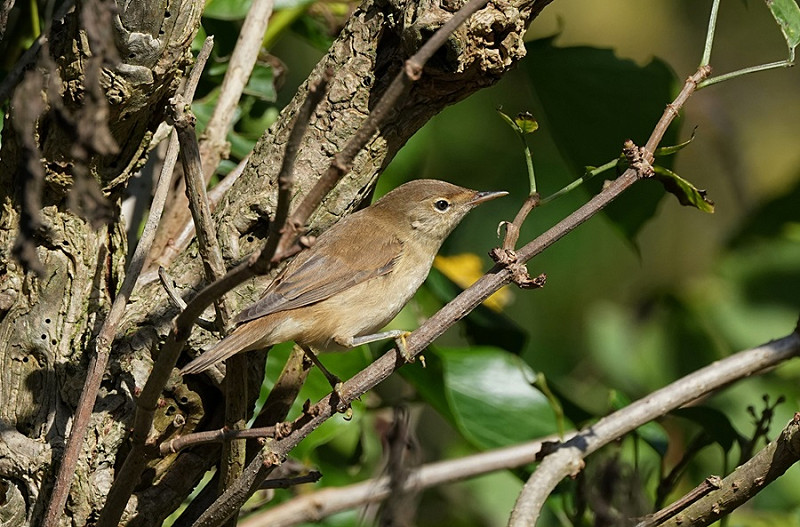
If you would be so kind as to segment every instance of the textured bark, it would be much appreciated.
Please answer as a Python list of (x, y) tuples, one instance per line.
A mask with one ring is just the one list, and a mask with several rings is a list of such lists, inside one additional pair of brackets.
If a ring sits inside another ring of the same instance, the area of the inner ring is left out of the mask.
[[(36, 64), (16, 90), (4, 125), (0, 168), (0, 380), (0, 490), (7, 500), (2, 517), (3, 525), (38, 524), (86, 373), (87, 351), (119, 283), (126, 256), (125, 237), (118, 213), (120, 193), (128, 179), (143, 161), (146, 148), (189, 59), (188, 49), (199, 22), (199, 11), (190, 2), (154, 3), (134, 2), (127, 11), (123, 3), (92, 1), (79, 3), (75, 11), (54, 26)], [(96, 512), (112, 480), (114, 463), (127, 432), (116, 414), (130, 412), (132, 379), (117, 379), (122, 382), (107, 383), (99, 397), (62, 524), (85, 525)], [(12, 256), (26, 200), (30, 198), (40, 203), (30, 245), (44, 272), (40, 277), (28, 272)], [(42, 192), (24, 192), (38, 176)]]
[[(37, 254), (46, 271), (41, 279), (23, 271), (10, 257), (20, 217), (25, 163), (30, 157), (13, 131), (19, 108), (12, 108), (4, 130), (0, 178), (3, 208), (0, 223), (0, 396), (0, 495), (30, 522), (40, 516), (54, 462), (58, 461), (84, 376), (90, 344), (117, 285), (126, 249), (117, 216), (119, 192), (142, 159), (151, 133), (163, 118), (162, 110), (186, 61), (188, 45), (198, 24), (197, 5), (163, 0), (159, 6), (137, 2), (118, 6), (120, 24), (111, 25), (116, 50), (124, 63), (113, 67), (104, 63), (100, 75), (105, 100), (98, 103), (117, 148), (79, 141), (85, 152), (76, 154), (70, 143), (76, 131), (57, 117), (50, 94), (45, 90), (46, 113), (36, 120), (37, 144), (46, 163), (42, 204), (44, 229), (39, 231)], [(498, 81), (525, 53), (522, 37), (529, 23), (551, 0), (499, 1), (480, 11), (458, 30), (425, 70), (424, 74), (357, 158), (352, 171), (331, 194), (310, 222), (315, 233), (356, 207), (370, 193), (379, 172), (415, 132), (444, 107)], [(367, 0), (354, 13), (338, 39), (307, 81), (312, 82), (329, 66), (335, 71), (326, 95), (311, 119), (296, 164), (296, 198), (303, 195), (359, 126), (403, 62), (462, 3)], [(62, 523), (82, 526), (94, 520), (114, 476), (114, 466), (126, 453), (126, 436), (134, 411), (133, 396), (143, 385), (174, 311), (161, 287), (154, 282), (141, 286), (132, 298), (95, 411)], [(305, 83), (276, 123), (260, 140), (247, 168), (215, 212), (221, 246), (230, 266), (263, 242), (275, 203), (275, 182), (294, 115), (307, 94)], [(145, 474), (123, 518), (128, 525), (156, 525), (183, 500), (215, 458), (216, 446), (161, 458)], [(220, 388), (194, 379), (186, 386), (177, 375), (165, 391), (152, 436), (160, 440), (220, 423)], [(64, 87), (64, 105), (79, 118), (83, 95), (91, 91), (82, 70), (87, 62), (86, 38), (79, 38), (81, 18), (72, 14), (51, 39), (50, 50)], [(67, 208), (68, 195), (82, 168), (109, 201), (112, 221), (97, 229)], [(176, 257), (169, 270), (179, 292), (189, 298), (202, 283), (202, 267), (194, 245)], [(243, 286), (234, 296), (241, 305), (250, 302), (262, 287), (263, 277)], [(196, 349), (216, 337), (198, 329), (190, 345)], [(253, 387), (259, 385), (258, 368), (251, 368)]]

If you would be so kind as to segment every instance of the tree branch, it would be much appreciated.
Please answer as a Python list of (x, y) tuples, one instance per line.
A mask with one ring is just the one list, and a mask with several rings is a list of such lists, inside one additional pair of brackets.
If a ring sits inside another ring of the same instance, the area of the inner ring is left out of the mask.
[(563, 478), (578, 473), (583, 467), (583, 458), (638, 427), (689, 402), (738, 380), (747, 377), (800, 355), (800, 334), (795, 332), (785, 337), (753, 349), (743, 351), (698, 370), (604, 418), (569, 440), (553, 448), (527, 482), (518, 498), (509, 523), (509, 527), (520, 527), (534, 524), (547, 497)]
[(702, 527), (713, 523), (725, 516), (749, 500), (783, 474), (800, 459), (800, 413), (795, 413), (794, 417), (782, 431), (778, 438), (770, 443), (752, 458), (727, 477), (723, 479), (719, 488), (699, 499), (680, 512), (659, 525), (674, 527), (690, 525), (694, 527)]
[[(355, 484), (337, 488), (327, 488), (299, 496), (270, 509), (253, 515), (239, 522), (241, 527), (255, 527), (259, 525), (269, 525), (275, 527), (286, 527), (306, 522), (315, 522), (342, 511), (385, 500), (392, 490), (390, 476), (384, 476)], [(414, 492), (453, 482), (460, 481), (489, 473), (521, 466), (534, 462), (544, 443), (559, 439), (556, 435), (519, 444), (463, 457), (458, 459), (437, 462), (424, 465), (411, 471), (403, 486), (403, 491)]]

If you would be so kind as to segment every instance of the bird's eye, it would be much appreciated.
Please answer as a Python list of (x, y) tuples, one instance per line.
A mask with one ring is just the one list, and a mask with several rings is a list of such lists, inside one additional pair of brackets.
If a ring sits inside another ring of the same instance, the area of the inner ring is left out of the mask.
[(435, 209), (438, 211), (443, 212), (447, 210), (450, 206), (450, 204), (447, 200), (443, 199), (438, 199), (434, 204)]

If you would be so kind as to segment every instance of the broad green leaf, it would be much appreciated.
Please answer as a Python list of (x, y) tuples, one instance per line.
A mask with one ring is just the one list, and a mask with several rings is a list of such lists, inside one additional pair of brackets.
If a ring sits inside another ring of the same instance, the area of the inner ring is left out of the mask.
[[(537, 117), (546, 119), (546, 124), (564, 158), (573, 171), (574, 178), (582, 176), (586, 166), (596, 166), (619, 156), (626, 138), (643, 146), (669, 102), (677, 92), (678, 80), (670, 68), (657, 58), (644, 66), (616, 56), (613, 50), (587, 47), (555, 47), (550, 38), (527, 43), (528, 54), (521, 64), (541, 102), (541, 109), (536, 109)], [(652, 217), (664, 193), (660, 186), (643, 182), (633, 186), (606, 209), (605, 213), (631, 242), (646, 221)], [(664, 136), (664, 144), (676, 143), (677, 124), (675, 121)], [(593, 193), (600, 192), (604, 178), (595, 178), (585, 186)]]
[(794, 60), (794, 53), (795, 49), (800, 43), (800, 9), (795, 0), (765, 0), (773, 16), (780, 27), (789, 49), (790, 56), (790, 60)]
[(698, 189), (690, 182), (682, 178), (672, 171), (664, 167), (656, 165), (654, 166), (655, 174), (654, 178), (661, 182), (664, 186), (665, 190), (676, 196), (680, 203), (685, 206), (691, 206), (705, 212), (714, 213), (714, 202), (708, 198), (705, 190)]
[(452, 414), (461, 433), (474, 444), (483, 448), (493, 448), (508, 445), (554, 433), (557, 429), (554, 415), (545, 396), (531, 385), (536, 375), (521, 359), (503, 350), (490, 347), (474, 347), (470, 348), (436, 348), (435, 353), (442, 359), (444, 388)]

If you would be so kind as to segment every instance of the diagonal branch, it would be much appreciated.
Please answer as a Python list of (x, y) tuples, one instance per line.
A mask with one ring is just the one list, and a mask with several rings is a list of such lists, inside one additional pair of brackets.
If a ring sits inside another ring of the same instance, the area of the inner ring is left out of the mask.
[(739, 467), (722, 481), (716, 489), (704, 496), (664, 522), (657, 524), (673, 527), (688, 525), (701, 527), (712, 524), (728, 514), (752, 498), (800, 460), (800, 413), (795, 413), (793, 418), (782, 431), (777, 439), (771, 442), (751, 459)]
[(518, 499), (508, 524), (513, 527), (533, 525), (547, 497), (562, 479), (581, 470), (584, 457), (640, 426), (689, 402), (738, 380), (747, 377), (800, 355), (800, 333), (794, 332), (786, 337), (749, 350), (743, 351), (707, 366), (602, 419), (573, 438), (555, 447), (545, 458), (526, 484)]

